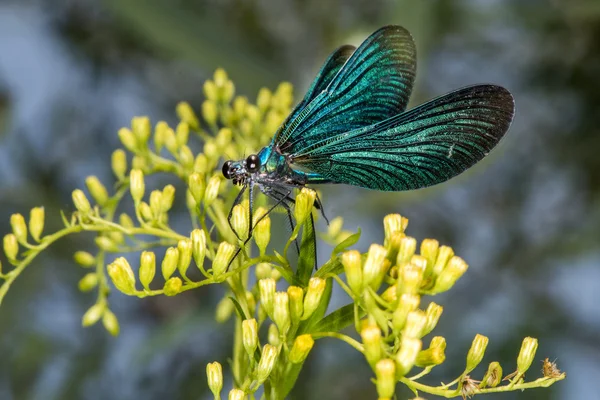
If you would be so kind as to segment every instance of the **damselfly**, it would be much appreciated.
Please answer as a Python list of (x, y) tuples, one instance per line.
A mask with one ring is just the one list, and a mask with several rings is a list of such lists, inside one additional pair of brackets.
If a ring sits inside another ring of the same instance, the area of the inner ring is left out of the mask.
[[(253, 154), (242, 160), (224, 162), (223, 176), (242, 188), (233, 205), (240, 203), (245, 190), (249, 191), (250, 216), (248, 241), (253, 231), (252, 214), (253, 194), (256, 187), (276, 202), (269, 211), (280, 205), (286, 209), (291, 223), (292, 191), (309, 184), (342, 183), (381, 191), (400, 191), (422, 188), (446, 181), (466, 170), (487, 155), (509, 129), (514, 113), (514, 100), (509, 91), (497, 85), (479, 85), (462, 88), (406, 111), (416, 72), (416, 48), (410, 33), (400, 26), (385, 26), (369, 36), (357, 49), (349, 45), (342, 46), (332, 53), (320, 70), (305, 96), (275, 133), (272, 141), (257, 154)], [(321, 202), (317, 200), (314, 206), (322, 210)]]

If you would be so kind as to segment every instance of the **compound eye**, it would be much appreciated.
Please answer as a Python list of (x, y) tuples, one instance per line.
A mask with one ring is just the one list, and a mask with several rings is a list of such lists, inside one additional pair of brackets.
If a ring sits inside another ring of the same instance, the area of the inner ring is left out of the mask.
[(222, 171), (223, 176), (227, 179), (231, 179), (232, 177), (232, 175), (230, 173), (230, 168), (232, 164), (232, 161), (230, 160), (228, 161), (227, 161), (223, 164)]
[(254, 154), (247, 157), (246, 162), (246, 168), (249, 172), (253, 173), (258, 171), (260, 166), (260, 161), (258, 156)]

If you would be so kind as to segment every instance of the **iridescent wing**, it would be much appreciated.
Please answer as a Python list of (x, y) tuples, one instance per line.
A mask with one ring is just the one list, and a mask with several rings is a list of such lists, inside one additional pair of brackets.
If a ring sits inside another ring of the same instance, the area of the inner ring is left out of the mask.
[[(318, 82), (310, 89), (308, 97), (294, 111), (277, 132), (272, 143), (282, 152), (292, 154), (328, 137), (369, 125), (384, 120), (405, 110), (411, 92), (416, 70), (416, 50), (411, 35), (404, 28), (397, 26), (388, 26), (380, 29), (367, 38), (331, 78), (329, 73), (325, 79), (316, 78)], [(337, 67), (340, 63), (332, 62)], [(333, 72), (333, 68), (325, 70)]]
[(388, 191), (398, 191), (427, 187), (447, 180), (461, 173), (483, 158), (499, 142), (510, 126), (514, 112), (514, 98), (505, 88), (492, 85), (479, 85), (460, 89), (432, 100), (422, 105), (375, 124), (321, 138), (301, 148), (296, 147), (290, 161), (302, 170), (312, 172), (309, 183), (328, 182), (349, 184), (366, 188)]

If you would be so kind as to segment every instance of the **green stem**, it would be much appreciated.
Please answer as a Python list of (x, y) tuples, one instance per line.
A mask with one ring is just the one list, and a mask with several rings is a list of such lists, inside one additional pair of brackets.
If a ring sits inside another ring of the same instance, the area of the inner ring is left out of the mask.
[(336, 332), (320, 332), (311, 334), (314, 339), (318, 339), (324, 337), (330, 337), (338, 339), (343, 341), (353, 347), (358, 351), (362, 353), (364, 349), (363, 345), (354, 339), (346, 335)]

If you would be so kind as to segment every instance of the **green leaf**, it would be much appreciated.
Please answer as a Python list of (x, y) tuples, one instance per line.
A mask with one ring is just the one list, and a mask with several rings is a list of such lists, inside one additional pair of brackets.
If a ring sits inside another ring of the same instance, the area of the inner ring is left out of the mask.
[(312, 331), (312, 327), (316, 325), (322, 319), (326, 312), (331, 298), (332, 288), (332, 280), (330, 277), (326, 282), (326, 286), (319, 305), (315, 311), (310, 318), (300, 324), (298, 331), (298, 335)]
[(339, 308), (322, 319), (310, 329), (307, 333), (330, 332), (338, 332), (354, 323), (354, 304), (352, 303)]
[(315, 233), (313, 216), (311, 214), (304, 224), (302, 231), (302, 240), (300, 249), (300, 253), (296, 275), (296, 280), (301, 283), (301, 287), (306, 288), (316, 264)]
[(317, 271), (314, 276), (317, 277), (323, 278), (330, 274), (336, 275), (340, 275), (343, 271), (343, 266), (339, 260), (340, 259), (336, 256), (331, 259), (320, 268)]
[(241, 320), (242, 321), (248, 319), (245, 314), (241, 306), (237, 300), (233, 297), (230, 296), (229, 298), (233, 303), (238, 314)]
[(349, 236), (344, 240), (337, 245), (333, 250), (331, 256), (332, 258), (349, 247), (357, 243), (360, 238), (361, 234), (361, 231), (359, 227), (357, 232)]

